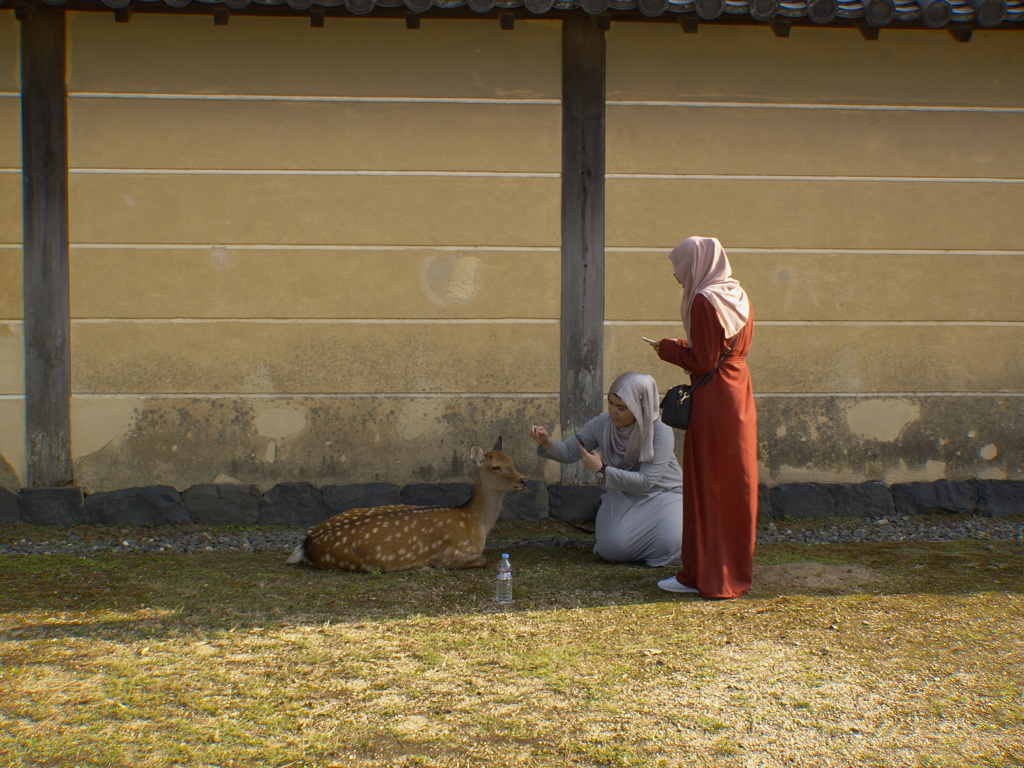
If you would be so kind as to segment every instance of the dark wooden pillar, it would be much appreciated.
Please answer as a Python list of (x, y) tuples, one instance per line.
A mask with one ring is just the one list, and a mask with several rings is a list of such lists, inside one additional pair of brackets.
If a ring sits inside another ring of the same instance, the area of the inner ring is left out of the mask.
[(58, 486), (72, 483), (70, 448), (70, 345), (67, 122), (65, 17), (62, 10), (41, 3), (28, 11), (21, 22), (22, 124), (23, 158), (25, 367), (28, 486)]
[[(582, 15), (563, 20), (561, 290), (561, 425), (563, 438), (568, 438), (603, 409), (605, 146), (605, 36), (589, 18)], [(591, 475), (578, 464), (564, 467), (562, 477), (564, 483), (588, 482)]]

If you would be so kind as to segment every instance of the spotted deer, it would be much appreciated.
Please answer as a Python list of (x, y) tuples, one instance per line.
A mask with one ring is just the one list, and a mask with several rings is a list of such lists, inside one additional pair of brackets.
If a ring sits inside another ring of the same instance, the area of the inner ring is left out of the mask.
[(305, 561), (318, 568), (352, 571), (398, 571), (430, 566), (440, 568), (468, 568), (485, 566), (486, 560), (483, 551), (486, 538), (500, 514), (503, 497), (507, 491), (526, 488), (527, 479), (516, 470), (512, 459), (503, 452), (500, 436), (491, 452), (485, 453), (479, 446), (471, 446), (471, 457), (479, 468), (474, 493), (469, 501), (458, 507), (429, 507), (402, 505), (351, 509), (334, 516), (315, 527), (286, 561), (294, 565)]

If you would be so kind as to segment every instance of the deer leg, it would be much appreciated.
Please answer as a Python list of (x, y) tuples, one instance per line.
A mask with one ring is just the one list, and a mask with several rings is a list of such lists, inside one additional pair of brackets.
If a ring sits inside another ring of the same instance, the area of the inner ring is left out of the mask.
[(455, 569), (460, 569), (480, 567), (486, 565), (486, 558), (482, 553), (468, 552), (456, 552), (443, 553), (432, 560), (431, 565), (436, 568)]

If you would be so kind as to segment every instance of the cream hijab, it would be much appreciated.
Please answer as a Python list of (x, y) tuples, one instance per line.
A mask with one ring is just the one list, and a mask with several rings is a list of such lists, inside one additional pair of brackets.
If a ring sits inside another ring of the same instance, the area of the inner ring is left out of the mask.
[(609, 419), (605, 425), (603, 441), (609, 451), (604, 458), (610, 465), (629, 470), (638, 462), (649, 463), (654, 460), (654, 438), (655, 424), (659, 419), (659, 397), (655, 379), (649, 375), (633, 372), (628, 372), (618, 376), (609, 389), (609, 395), (615, 394), (623, 401), (637, 421), (625, 428), (618, 428)]
[(736, 335), (745, 325), (750, 315), (749, 301), (745, 292), (738, 282), (731, 277), (731, 267), (726, 254), (717, 238), (699, 237), (690, 237), (681, 242), (669, 255), (675, 276), (684, 286), (681, 313), (687, 339), (691, 338), (690, 315), (693, 302), (698, 294), (703, 294), (715, 309), (728, 339)]

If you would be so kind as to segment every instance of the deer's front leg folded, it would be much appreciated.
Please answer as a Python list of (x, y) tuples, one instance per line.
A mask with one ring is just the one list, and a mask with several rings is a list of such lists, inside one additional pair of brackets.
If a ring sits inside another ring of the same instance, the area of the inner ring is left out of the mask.
[(487, 561), (486, 556), (481, 553), (473, 552), (453, 552), (451, 555), (446, 554), (441, 556), (431, 564), (435, 567), (450, 569), (460, 569), (482, 567), (486, 565)]

